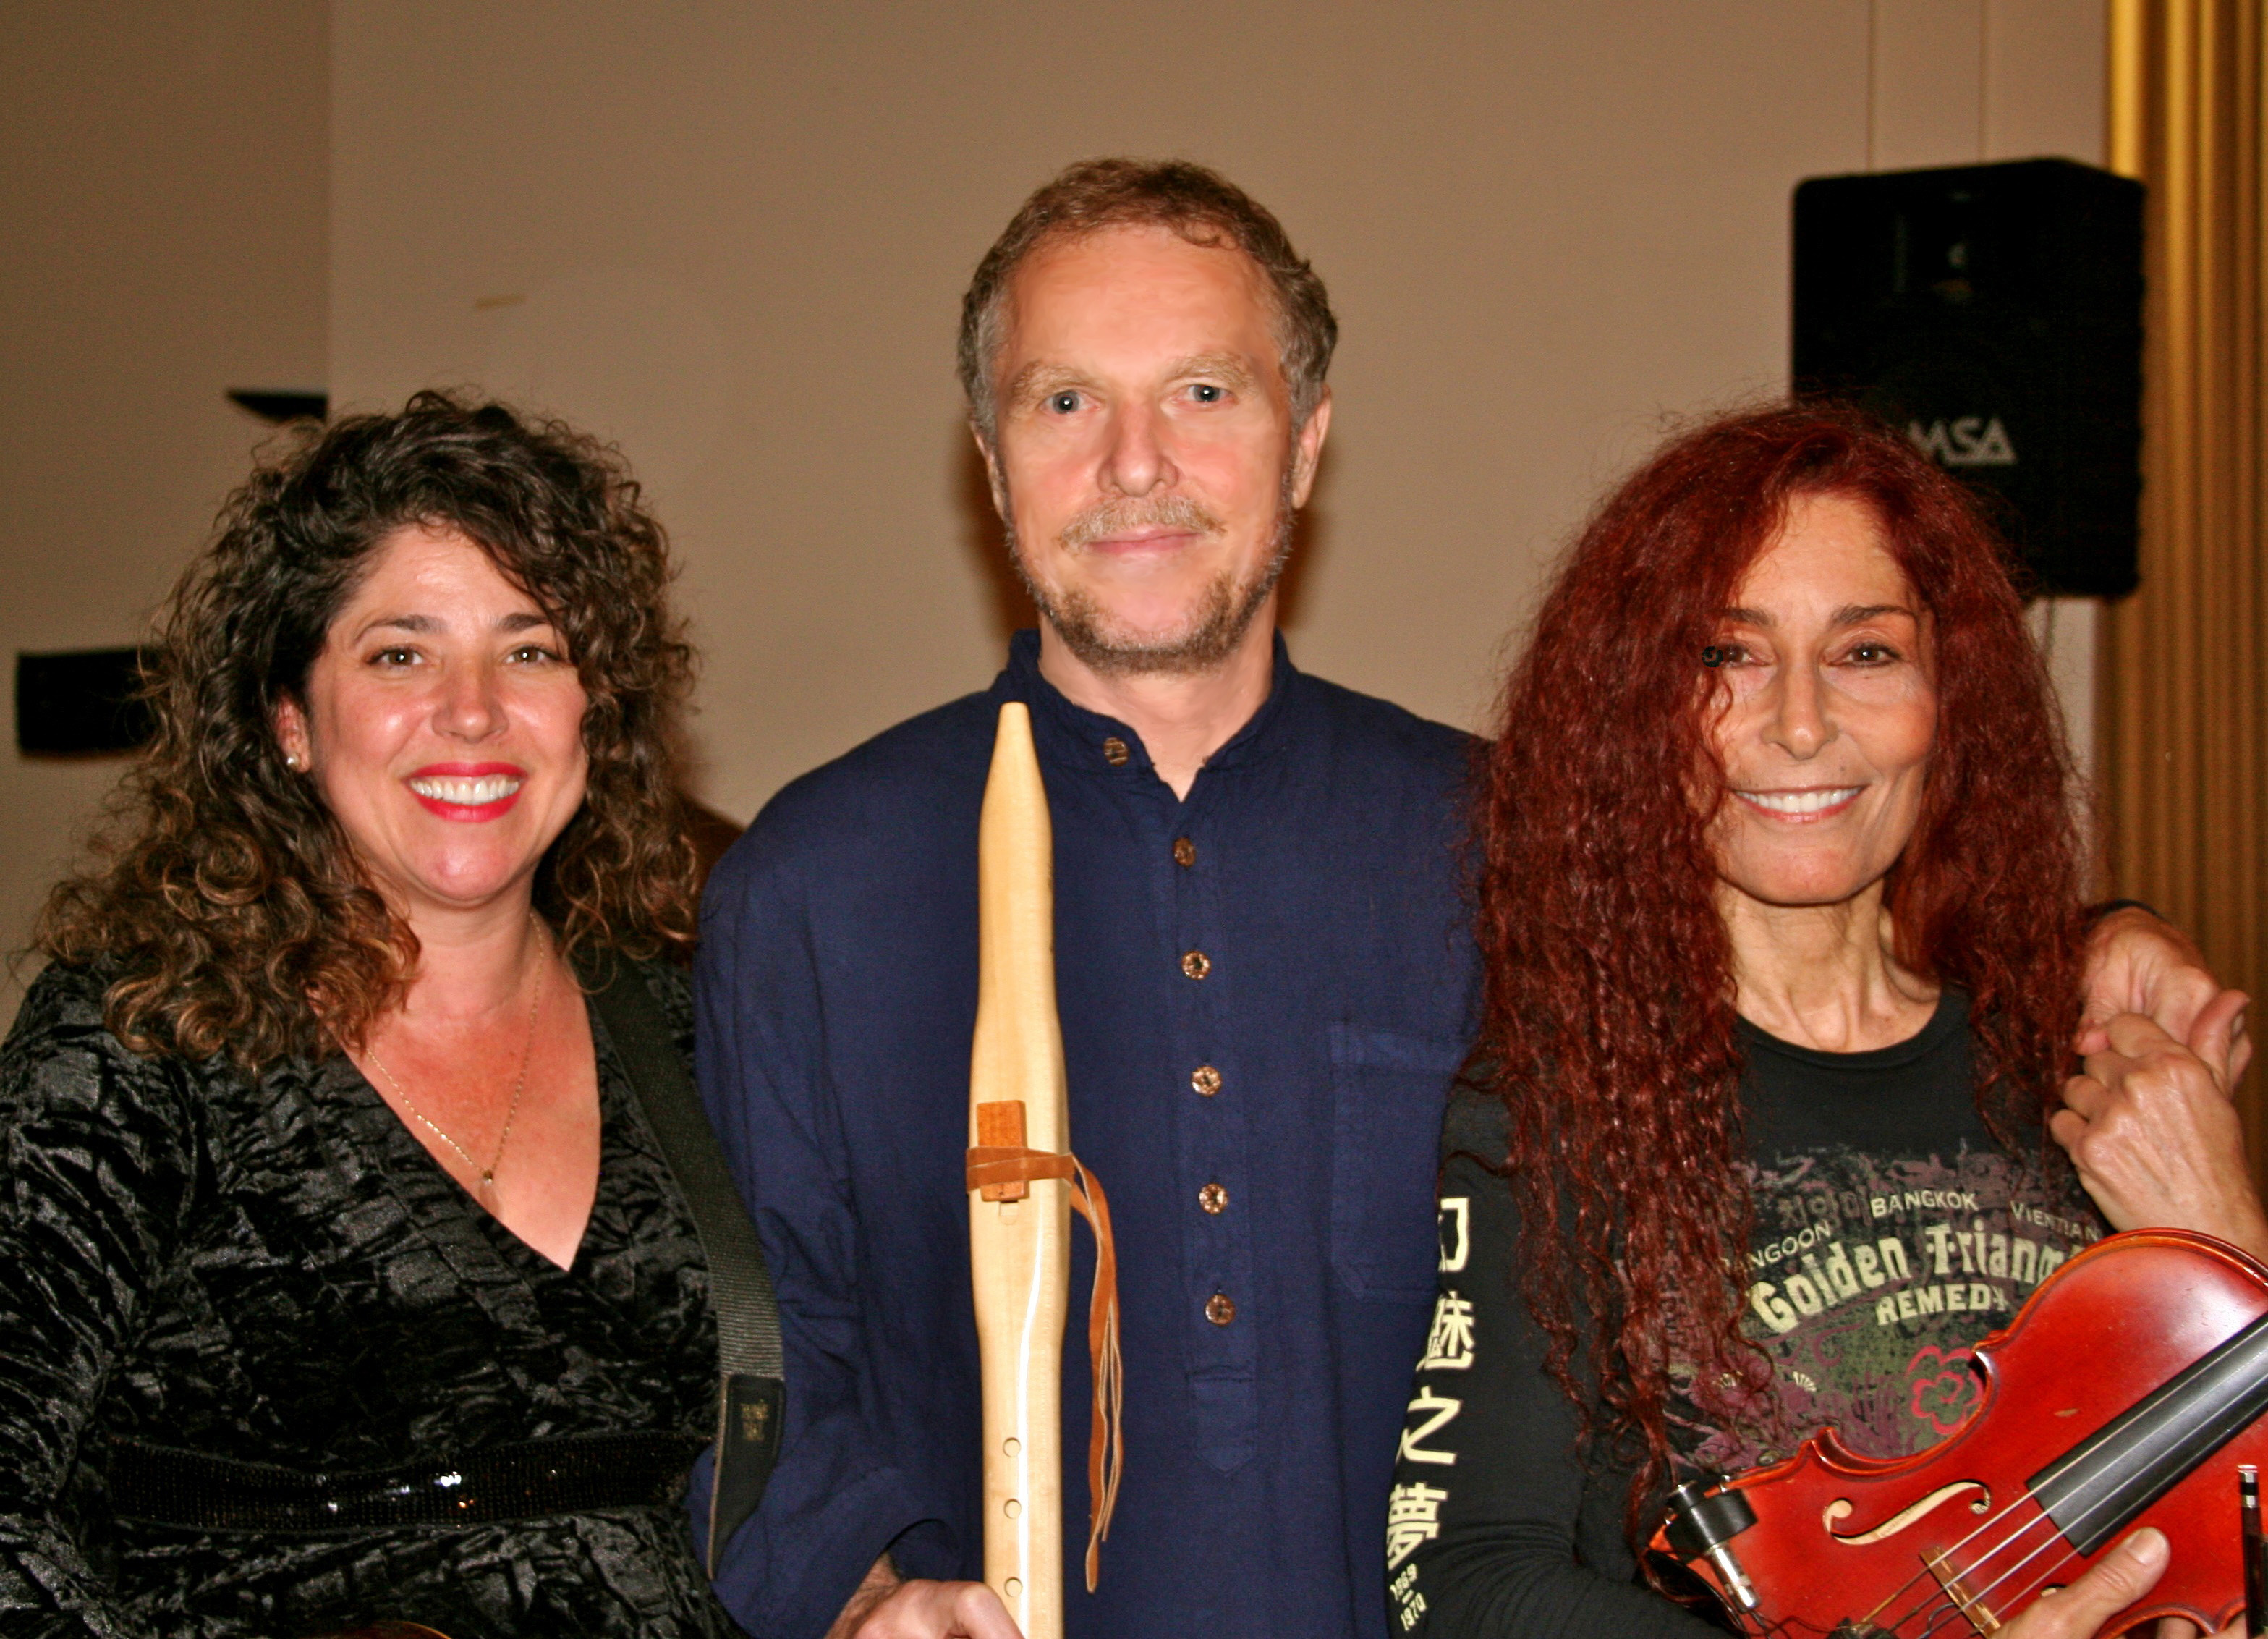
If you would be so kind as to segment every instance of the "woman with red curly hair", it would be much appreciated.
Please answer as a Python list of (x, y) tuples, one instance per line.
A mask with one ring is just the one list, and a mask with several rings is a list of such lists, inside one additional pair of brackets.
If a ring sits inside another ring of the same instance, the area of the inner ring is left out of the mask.
[[(1604, 503), (1560, 572), (1509, 685), (1481, 797), (1479, 927), (1488, 990), (1481, 1047), (1445, 1128), (1443, 1289), (1406, 1429), (1389, 1515), (1389, 1587), (1400, 1631), (1448, 1635), (1708, 1633), (1699, 1619), (1638, 1584), (1636, 1547), (1673, 1480), (1767, 1462), (1823, 1425), (1881, 1457), (1922, 1449), (1954, 1428), (1976, 1396), (1967, 1350), (2103, 1227), (2186, 1226), (2268, 1254), (2268, 1224), (2245, 1177), (2228, 1086), (2242, 996), (2209, 1006), (2184, 1045), (2135, 1015), (2116, 1019), (2066, 1092), (2087, 941), (2072, 771), (2048, 680), (1993, 537), (1958, 487), (1894, 434), (1846, 410), (1797, 406), (1727, 417), (1670, 442)], [(2127, 1600), (2075, 1587), (2002, 1631), (2084, 1632)]]

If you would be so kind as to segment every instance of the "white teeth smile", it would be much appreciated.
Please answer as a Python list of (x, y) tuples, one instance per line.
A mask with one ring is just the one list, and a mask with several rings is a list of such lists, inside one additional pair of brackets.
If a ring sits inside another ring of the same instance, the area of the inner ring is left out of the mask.
[(1788, 792), (1763, 792), (1738, 791), (1734, 794), (1744, 801), (1772, 812), (1789, 815), (1815, 814), (1834, 807), (1856, 795), (1864, 787), (1844, 787)]
[(446, 777), (415, 777), (407, 782), (413, 792), (429, 799), (460, 806), (476, 807), (496, 802), (517, 792), (524, 782), (520, 778), (504, 775), (492, 775), (475, 778)]

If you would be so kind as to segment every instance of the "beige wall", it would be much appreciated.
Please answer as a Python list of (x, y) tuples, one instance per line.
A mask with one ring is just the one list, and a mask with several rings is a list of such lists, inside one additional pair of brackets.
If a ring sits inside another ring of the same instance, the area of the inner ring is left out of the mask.
[(1554, 548), (1597, 488), (1674, 414), (1778, 387), (1785, 374), (1788, 191), (1808, 173), (2044, 152), (2098, 153), (2102, 55), (2101, 0), (1523, 0), (1480, 7), (1322, 0), (1148, 0), (1125, 4), (559, 5), (549, 0), (347, 0), (335, 11), (332, 385), (345, 400), (382, 405), (427, 382), (474, 382), (556, 408), (621, 439), (677, 535), (706, 661), (703, 793), (743, 818), (785, 779), (902, 716), (990, 679), (1006, 626), (950, 367), (957, 298), (973, 264), (1026, 191), (1067, 159), (1103, 151), (1189, 155), (1219, 166), (1275, 208), (1329, 281), (1344, 328), (1332, 443), (1287, 625), (1303, 665), (1454, 722), (1481, 721), (1500, 647)]
[[(1304, 665), (1449, 720), (1480, 722), (1500, 649), (1557, 543), (1598, 488), (1674, 414), (1778, 386), (1786, 362), (1787, 192), (1801, 175), (2101, 148), (2102, 0), (1503, 0), (1489, 7), (1302, 0), (787, 4), (315, 0), (15, 1), (0, 42), (0, 631), (6, 650), (128, 643), (242, 468), (258, 430), (219, 398), (226, 385), (324, 384), (344, 401), (382, 405), (427, 382), (474, 381), (561, 410), (618, 438), (648, 477), (686, 557), (685, 600), (706, 650), (703, 793), (742, 817), (786, 779), (902, 716), (989, 679), (1012, 610), (967, 453), (949, 360), (958, 294), (974, 262), (1026, 190), (1069, 158), (1102, 151), (1189, 154), (1221, 166), (1276, 208), (1329, 280), (1344, 326), (1337, 421), (1288, 624)], [(33, 764), (0, 755), (0, 934), (10, 948), (118, 764)]]
[[(129, 645), (198, 541), (264, 429), (222, 397), (228, 386), (321, 385), (324, 376), (328, 12), (312, 0), (11, 0), (0, 34), (0, 680), (8, 705), (0, 751), (0, 805), (8, 839), (0, 852), (0, 950), (18, 950), (33, 911), (122, 765), (118, 760), (26, 760), (13, 751), (13, 659), (18, 651)], [(0, 969), (0, 1026), (13, 1015), (18, 989)]]

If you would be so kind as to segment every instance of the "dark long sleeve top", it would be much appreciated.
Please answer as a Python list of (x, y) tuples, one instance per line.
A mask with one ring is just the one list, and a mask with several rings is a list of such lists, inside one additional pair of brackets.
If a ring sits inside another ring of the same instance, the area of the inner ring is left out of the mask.
[[(1926, 1029), (1906, 1042), (1868, 1052), (1825, 1053), (1784, 1042), (1742, 1023), (1744, 1126), (1756, 1219), (1745, 1288), (1751, 1331), (1773, 1362), (1778, 1422), (1722, 1428), (1687, 1404), (1674, 1414), (1680, 1477), (1734, 1473), (1786, 1455), (1785, 1442), (1832, 1425), (1865, 1454), (1891, 1458), (1928, 1447), (1956, 1427), (1977, 1402), (1968, 1346), (2004, 1325), (2036, 1284), (2103, 1230), (2066, 1169), (2043, 1170), (2035, 1142), (2004, 1150), (1974, 1106), (1967, 999), (1948, 988)], [(1517, 1286), (1522, 1259), (1519, 1219), (1506, 1180), (1490, 1167), (1506, 1149), (1504, 1105), (1494, 1096), (1462, 1086), (1444, 1124), (1440, 1294), (1408, 1414), (1388, 1517), (1388, 1587), (1397, 1630), (1436, 1639), (1672, 1639), (1712, 1632), (1709, 1624), (1643, 1586), (1621, 1523), (1632, 1472), (1604, 1440), (1581, 1448), (1578, 1412), (1543, 1369), (1544, 1340)]]
[[(762, 1639), (817, 1635), (886, 1547), (910, 1575), (980, 1575), (980, 1406), (963, 1169), (977, 965), (976, 820), (1001, 703), (1029, 704), (1054, 831), (1057, 992), (1068, 1067), (1071, 1145), (1108, 1190), (1117, 1229), (1126, 1380), (1124, 1483), (1095, 1595), (1083, 1591), (1089, 1380), (1083, 1325), (1070, 1326), (1064, 1362), (1067, 1628), (1080, 1639), (1212, 1633), (1248, 1639), (1374, 1639), (1385, 1630), (1380, 1534), (1400, 1411), (1432, 1296), (1434, 1147), (1447, 1089), (1469, 1037), (1476, 974), (1457, 885), (1466, 737), (1296, 671), (1279, 648), (1269, 701), (1176, 800), (1129, 726), (1076, 707), (1038, 676), (1035, 634), (1022, 634), (994, 687), (902, 725), (784, 790), (710, 879), (696, 983), (703, 1095), (758, 1222), (780, 1294), (788, 1356), (784, 1446), (762, 1512), (736, 1539), (719, 1591)], [(1084, 1302), (1092, 1253), (1077, 1230), (1071, 1291)]]
[[(645, 1506), (461, 1527), (355, 1527), (294, 1536), (128, 1523), (114, 1518), (105, 1471), (115, 1441), (316, 1474), (448, 1463), (504, 1443), (555, 1436), (713, 1433), (717, 1343), (705, 1266), (688, 1214), (595, 1015), (602, 1124), (599, 1193), (572, 1266), (561, 1270), (491, 1218), (438, 1166), (347, 1059), (285, 1062), (254, 1082), (225, 1065), (132, 1054), (102, 1025), (102, 984), (91, 973), (51, 967), (33, 984), (0, 1057), (0, 1630), (11, 1635), (287, 1639), (382, 1617), (425, 1622), (458, 1639), (614, 1635), (618, 1639), (725, 1639), (733, 1628), (707, 1588), (674, 1495)], [(681, 977), (644, 969), (689, 1049), (689, 1001)]]

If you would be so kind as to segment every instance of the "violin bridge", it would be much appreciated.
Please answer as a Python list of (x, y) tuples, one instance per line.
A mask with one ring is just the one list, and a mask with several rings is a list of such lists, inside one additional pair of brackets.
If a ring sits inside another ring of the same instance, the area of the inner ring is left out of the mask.
[(1924, 1562), (1951, 1601), (1979, 1635), (1992, 1635), (2003, 1624), (1980, 1598), (1966, 1588), (1959, 1574), (1948, 1562), (1942, 1554), (1924, 1555)]

